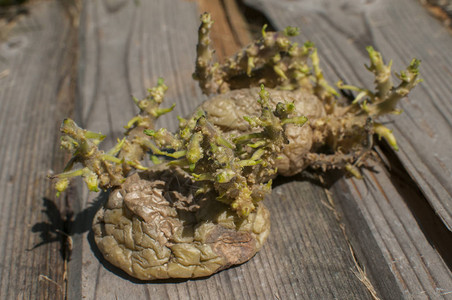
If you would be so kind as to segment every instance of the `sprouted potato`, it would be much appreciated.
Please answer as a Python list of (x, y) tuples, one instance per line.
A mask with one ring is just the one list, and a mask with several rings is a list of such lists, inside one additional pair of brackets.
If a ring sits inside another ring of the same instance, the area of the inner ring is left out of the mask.
[[(134, 99), (141, 112), (128, 122), (124, 138), (108, 151), (99, 150), (98, 145), (106, 136), (79, 128), (70, 118), (63, 121), (61, 145), (73, 154), (62, 174), (55, 175), (57, 195), (68, 187), (70, 178), (81, 175), (91, 191), (111, 189), (109, 199), (95, 216), (93, 228), (96, 243), (106, 259), (132, 276), (143, 280), (203, 277), (248, 260), (262, 247), (270, 231), (269, 213), (261, 201), (271, 190), (272, 179), (278, 174), (289, 176), (300, 172), (308, 167), (321, 170), (340, 169), (352, 176), (360, 178), (360, 169), (372, 152), (373, 135), (385, 139), (396, 151), (398, 147), (392, 131), (377, 121), (380, 116), (391, 113), (398, 114), (397, 103), (419, 82), (418, 75), (419, 61), (414, 58), (406, 70), (396, 75), (400, 82), (395, 86), (392, 81), (391, 64), (385, 65), (380, 54), (371, 47), (367, 48), (370, 59), (368, 70), (375, 75), (375, 92), (339, 82), (337, 88), (354, 92), (356, 97), (351, 101), (341, 98), (335, 88), (326, 81), (319, 66), (317, 50), (311, 42), (299, 45), (290, 41), (290, 37), (298, 34), (298, 30), (290, 26), (281, 32), (268, 32), (263, 28), (261, 37), (222, 64), (214, 62), (209, 33), (212, 22), (209, 14), (202, 14), (198, 36), (196, 68), (193, 76), (205, 94), (214, 96), (197, 108), (187, 119), (179, 118), (179, 130), (174, 134), (164, 128), (154, 129), (155, 119), (173, 109), (160, 107), (167, 87), (160, 79), (157, 86), (148, 90), (148, 96), (143, 100)], [(148, 152), (154, 165), (148, 168), (140, 164)]]

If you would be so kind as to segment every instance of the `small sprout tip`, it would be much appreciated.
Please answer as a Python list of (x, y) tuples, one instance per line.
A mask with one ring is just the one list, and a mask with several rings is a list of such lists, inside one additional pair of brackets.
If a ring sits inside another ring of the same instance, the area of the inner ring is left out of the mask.
[(289, 37), (291, 37), (299, 35), (299, 29), (300, 28), (296, 27), (289, 26), (284, 29), (284, 34)]
[(345, 165), (345, 170), (352, 176), (358, 179), (362, 179), (362, 175), (358, 168), (357, 167), (352, 165), (348, 163), (348, 164)]
[(379, 140), (380, 139), (383, 137), (394, 150), (397, 151), (399, 150), (396, 139), (394, 135), (391, 130), (386, 127), (380, 123), (374, 123), (373, 128), (374, 126), (374, 131), (378, 136)]
[(57, 196), (58, 198), (60, 194), (66, 190), (69, 185), (69, 179), (67, 178), (61, 178), (56, 182), (55, 187), (57, 191)]
[(264, 24), (261, 31), (262, 36), (265, 40), (266, 36), (266, 30), (268, 26), (268, 24)]

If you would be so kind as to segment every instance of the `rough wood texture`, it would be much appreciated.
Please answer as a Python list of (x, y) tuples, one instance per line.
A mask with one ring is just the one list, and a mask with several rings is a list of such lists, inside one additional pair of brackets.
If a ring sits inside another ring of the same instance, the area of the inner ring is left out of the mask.
[(59, 210), (64, 211), (64, 199), (55, 201), (54, 193), (47, 176), (50, 170), (60, 170), (65, 160), (58, 146), (58, 124), (64, 116), (70, 115), (73, 101), (74, 87), (74, 74), (73, 69), (76, 57), (72, 51), (75, 47), (76, 33), (66, 7), (53, 1), (28, 5), (29, 15), (17, 19), (17, 22), (8, 33), (7, 40), (0, 44), (0, 71), (2, 75), (0, 79), (0, 194), (0, 240), (2, 241), (0, 249), (0, 299), (36, 299), (63, 298), (65, 294), (64, 265), (61, 246), (62, 238), (58, 230), (63, 230), (63, 221)]
[(413, 56), (422, 60), (421, 74), (425, 81), (407, 100), (402, 101), (401, 106), (404, 112), (401, 116), (390, 118), (395, 122), (391, 125), (401, 147), (398, 154), (404, 166), (422, 190), (428, 200), (448, 228), (452, 231), (452, 183), (450, 179), (452, 172), (452, 161), (449, 157), (452, 148), (451, 111), (451, 100), (452, 90), (449, 80), (451, 72), (451, 60), (448, 49), (452, 49), (452, 40), (448, 31), (436, 20), (427, 14), (419, 2), (409, 0), (397, 1), (383, 0), (364, 2), (356, 0), (328, 1), (301, 1), (251, 0), (246, 2), (252, 4), (267, 14), (279, 29), (289, 25), (296, 25), (302, 28), (302, 36), (315, 42), (323, 59), (326, 72), (332, 80), (339, 78), (345, 82), (362, 83), (371, 87), (369, 72), (360, 66), (367, 62), (365, 46), (372, 45), (386, 57), (393, 59), (395, 71), (404, 69)]
[(452, 26), (452, 1), (450, 0), (420, 0), (420, 1), (429, 12), (438, 19), (441, 20), (444, 25), (449, 27), (449, 29), (452, 29), (451, 24)]
[(236, 0), (198, 0), (198, 11), (200, 14), (206, 12), (210, 13), (215, 24), (212, 28), (212, 35), (213, 42), (216, 46), (216, 56), (220, 61), (234, 54), (239, 49), (248, 44), (251, 40), (249, 29), (247, 24), (239, 10)]
[[(55, 299), (199, 299), (371, 299), (372, 287), (381, 299), (452, 299), (452, 252), (451, 163), (449, 151), (452, 147), (450, 65), (451, 35), (414, 0), (330, 1), (249, 0), (244, 1), (266, 16), (277, 30), (289, 25), (300, 25), (303, 33), (299, 40), (310, 39), (317, 44), (326, 75), (332, 82), (339, 78), (348, 83), (371, 85), (371, 77), (362, 65), (367, 62), (364, 46), (373, 45), (387, 57), (394, 59), (394, 70), (402, 69), (412, 56), (422, 59), (422, 77), (426, 80), (402, 105), (405, 112), (388, 125), (395, 129), (401, 150), (397, 155), (384, 147), (378, 149), (385, 162), (374, 167), (376, 172), (366, 172), (364, 181), (328, 178), (332, 195), (319, 185), (309, 182), (302, 176), (276, 180), (274, 193), (265, 201), (272, 214), (272, 233), (263, 249), (249, 262), (205, 279), (184, 281), (140, 282), (129, 277), (112, 266), (101, 257), (89, 231), (94, 213), (105, 200), (106, 194), (89, 194), (80, 182), (75, 182), (65, 198), (57, 199), (46, 176), (49, 170), (57, 172), (63, 168), (63, 153), (58, 146), (58, 124), (75, 109), (74, 118), (81, 126), (109, 135), (102, 147), (108, 149), (123, 132), (122, 126), (137, 112), (130, 95), (140, 98), (162, 76), (169, 88), (165, 105), (177, 104), (174, 114), (162, 117), (158, 125), (176, 129), (175, 115), (185, 115), (205, 99), (191, 77), (194, 67), (196, 36), (200, 11), (213, 9), (225, 30), (214, 33), (222, 56), (228, 55), (248, 40), (248, 28), (256, 26), (251, 19), (243, 21), (233, 0), (200, 1), (170, 0), (140, 1), (118, 0), (84, 1), (79, 19), (75, 0), (30, 2), (30, 15), (21, 17), (0, 45), (0, 183), (1, 200), (0, 239), (3, 243), (0, 249), (0, 299)], [(64, 244), (64, 230), (72, 236), (73, 249), (68, 268), (64, 265), (69, 247)], [(360, 282), (360, 269), (364, 270), (371, 285)]]
[[(341, 180), (333, 186), (334, 195), (344, 216), (348, 234), (360, 261), (366, 268), (372, 282), (383, 298), (395, 298), (391, 294), (390, 281), (381, 276), (379, 254), (383, 257), (386, 265), (390, 266), (399, 288), (407, 298), (451, 298), (452, 285), (450, 251), (452, 240), (450, 229), (451, 206), (450, 171), (452, 167), (447, 154), (451, 148), (450, 141), (451, 131), (448, 115), (450, 105), (451, 91), (444, 77), (438, 76), (440, 72), (448, 73), (445, 61), (449, 61), (447, 49), (452, 45), (452, 39), (441, 25), (422, 10), (418, 3), (411, 1), (376, 1), (369, 3), (358, 1), (293, 1), (246, 1), (264, 12), (278, 29), (290, 25), (296, 25), (302, 27), (302, 38), (312, 40), (318, 47), (327, 77), (332, 79), (339, 78), (346, 82), (361, 83), (371, 85), (369, 73), (362, 66), (367, 60), (364, 46), (372, 45), (394, 61), (394, 70), (402, 69), (412, 56), (423, 60), (421, 71), (426, 82), (401, 104), (405, 113), (396, 117), (389, 127), (394, 128), (401, 150), (390, 160), (388, 168), (394, 170), (394, 164), (399, 158), (421, 190), (411, 182), (408, 174), (388, 171), (379, 167), (372, 173), (367, 173), (365, 181)], [(415, 205), (424, 207), (423, 213), (413, 209)], [(433, 232), (441, 232), (441, 238), (433, 238)], [(437, 213), (443, 222), (434, 219)], [(429, 32), (436, 32), (433, 37)]]

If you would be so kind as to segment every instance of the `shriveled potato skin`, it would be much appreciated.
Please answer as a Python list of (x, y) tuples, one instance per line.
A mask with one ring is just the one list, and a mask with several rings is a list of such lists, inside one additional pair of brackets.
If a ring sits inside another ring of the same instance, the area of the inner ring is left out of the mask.
[[(105, 258), (111, 263), (136, 278), (143, 280), (204, 277), (234, 265), (249, 261), (262, 246), (270, 231), (269, 211), (260, 203), (257, 209), (242, 221), (225, 205), (213, 199), (193, 197), (193, 182), (184, 174), (176, 169), (162, 169), (132, 175), (119, 187), (111, 192), (108, 202), (96, 215), (93, 223), (94, 239)], [(213, 196), (207, 193), (207, 197)]]
[[(304, 154), (309, 153), (313, 145), (313, 132), (309, 122), (326, 115), (324, 107), (320, 99), (316, 97), (313, 93), (304, 89), (300, 89), (293, 91), (276, 90), (266, 88), (270, 95), (270, 103), (274, 108), (278, 102), (287, 103), (293, 102), (296, 108), (294, 115), (305, 115), (308, 119), (308, 123), (301, 127), (291, 124), (286, 125), (286, 134), (289, 140), (289, 144), (285, 146), (281, 158), (277, 163), (278, 173), (285, 176), (290, 176), (298, 173), (306, 167), (302, 158)], [(251, 88), (235, 90), (215, 96), (201, 104), (200, 108), (206, 112), (209, 121), (219, 127), (223, 132), (237, 135), (249, 132), (250, 130), (249, 124), (244, 120), (243, 116), (258, 116), (261, 112), (261, 108), (258, 102), (260, 88)]]

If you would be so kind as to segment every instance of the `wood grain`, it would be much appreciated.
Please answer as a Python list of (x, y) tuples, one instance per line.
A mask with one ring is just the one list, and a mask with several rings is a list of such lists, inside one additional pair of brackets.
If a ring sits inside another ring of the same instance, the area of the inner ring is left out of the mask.
[(216, 56), (219, 61), (222, 61), (226, 58), (232, 55), (251, 41), (249, 30), (247, 24), (239, 10), (238, 6), (235, 0), (197, 0), (199, 14), (206, 12), (210, 13), (215, 24), (212, 28), (212, 42), (215, 49)]
[(443, 26), (448, 26), (452, 31), (452, 18), (451, 20), (452, 14), (452, 1), (448, 0), (420, 0), (420, 1), (429, 12), (436, 18), (441, 21), (445, 25)]
[(452, 161), (449, 154), (452, 147), (451, 109), (452, 89), (450, 82), (451, 68), (451, 60), (448, 49), (452, 49), (452, 39), (448, 31), (422, 8), (421, 4), (415, 1), (405, 0), (396, 2), (383, 0), (364, 2), (356, 0), (328, 1), (292, 1), (250, 0), (246, 2), (263, 11), (279, 29), (289, 25), (296, 25), (302, 27), (302, 38), (312, 40), (318, 46), (321, 59), (327, 75), (334, 83), (338, 78), (347, 82), (372, 87), (372, 78), (362, 65), (367, 62), (365, 46), (372, 45), (386, 57), (393, 59), (393, 70), (403, 70), (413, 56), (422, 60), (421, 72), (424, 82), (406, 99), (401, 102), (402, 115), (388, 118), (401, 147), (398, 154), (403, 164), (447, 227), (452, 231)]
[[(362, 268), (381, 299), (452, 299), (451, 171), (452, 165), (449, 154), (451, 147), (451, 59), (448, 54), (452, 41), (448, 32), (415, 1), (374, 0), (365, 2), (356, 0), (327, 1), (251, 0), (244, 1), (263, 13), (277, 30), (291, 24), (300, 26), (304, 35), (299, 40), (310, 39), (317, 44), (327, 78), (334, 82), (338, 78), (348, 83), (372, 86), (372, 78), (362, 66), (367, 60), (364, 47), (371, 44), (394, 61), (394, 70), (402, 69), (412, 56), (422, 59), (422, 72), (425, 82), (402, 104), (404, 114), (390, 120), (402, 150), (395, 154), (382, 143), (378, 149), (384, 163), (377, 164), (373, 172), (365, 172), (365, 181), (325, 178), (330, 180), (332, 196), (322, 187), (298, 176), (287, 179), (279, 178), (266, 202), (272, 214), (272, 233), (265, 247), (249, 262), (204, 279), (151, 282), (141, 282), (129, 277), (103, 259), (93, 241), (90, 231), (93, 215), (105, 200), (106, 194), (89, 194), (80, 181), (75, 182), (64, 198), (55, 199), (54, 191), (46, 177), (50, 171), (61, 171), (66, 157), (59, 148), (59, 124), (63, 118), (72, 115), (81, 126), (108, 135), (102, 146), (108, 150), (122, 134), (124, 125), (137, 111), (131, 98), (132, 94), (139, 98), (162, 77), (170, 88), (166, 98), (167, 107), (176, 102), (175, 112), (160, 119), (157, 125), (177, 129), (175, 115), (186, 115), (205, 99), (192, 78), (199, 13), (208, 5), (215, 11), (222, 29), (214, 33), (217, 47), (227, 56), (248, 41), (248, 27), (233, 0), (203, 1), (167, 0), (145, 1), (111, 0), (84, 1), (80, 17), (78, 1), (30, 1), (27, 15), (21, 16), (0, 45), (0, 188), (2, 194), (0, 216), (0, 299), (370, 299), (371, 295), (356, 273)], [(64, 232), (71, 234), (73, 249), (68, 269), (65, 265), (69, 250)]]
[[(358, 1), (292, 1), (246, 1), (267, 15), (278, 29), (289, 25), (302, 27), (302, 38), (314, 41), (318, 47), (326, 76), (334, 81), (336, 77), (353, 84), (371, 84), (367, 71), (361, 66), (366, 62), (364, 45), (372, 45), (394, 60), (395, 70), (403, 68), (401, 63), (410, 61), (407, 57), (413, 56), (423, 59), (422, 72), (425, 82), (409, 98), (401, 103), (404, 113), (391, 121), (390, 127), (394, 129), (401, 149), (396, 156), (409, 173), (391, 173), (388, 169), (394, 168), (393, 159), (387, 160), (388, 166), (376, 166), (376, 172), (367, 173), (364, 181), (342, 180), (335, 184), (333, 190), (335, 199), (347, 225), (347, 231), (360, 263), (364, 264), (372, 282), (383, 298), (394, 299), (392, 278), (387, 280), (382, 274), (380, 256), (384, 258), (385, 264), (390, 267), (398, 287), (406, 298), (450, 298), (452, 288), (450, 255), (440, 249), (452, 246), (451, 233), (448, 229), (451, 202), (448, 171), (452, 166), (448, 161), (449, 137), (452, 131), (448, 119), (444, 116), (449, 111), (446, 107), (451, 95), (446, 77), (439, 78), (437, 72), (448, 72), (445, 64), (440, 67), (438, 60), (450, 60), (438, 44), (449, 47), (452, 39), (443, 28), (414, 2), (406, 1), (391, 2), (387, 1), (376, 1), (365, 3)], [(426, 223), (425, 215), (415, 214), (411, 206), (417, 201), (433, 218), (437, 213), (443, 221)], [(432, 237), (433, 232), (442, 232), (442, 238), (435, 241)], [(433, 45), (426, 41), (438, 38)], [(436, 32), (435, 38), (427, 32)], [(411, 21), (414, 14), (417, 22)], [(434, 96), (441, 94), (441, 98)]]
[(64, 264), (61, 232), (63, 228), (64, 219), (61, 215), (65, 209), (64, 199), (56, 199), (47, 176), (50, 171), (63, 168), (64, 159), (58, 145), (58, 124), (64, 116), (70, 115), (74, 97), (74, 67), (77, 57), (74, 52), (76, 44), (76, 31), (66, 7), (54, 1), (27, 5), (28, 15), (20, 18), (8, 35), (6, 40), (0, 44), (0, 70), (4, 75), (0, 80), (0, 180), (0, 239), (2, 243), (0, 247), (0, 299), (36, 299), (63, 298), (65, 294)]

